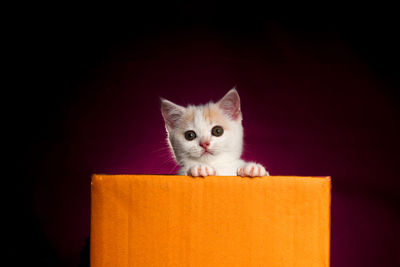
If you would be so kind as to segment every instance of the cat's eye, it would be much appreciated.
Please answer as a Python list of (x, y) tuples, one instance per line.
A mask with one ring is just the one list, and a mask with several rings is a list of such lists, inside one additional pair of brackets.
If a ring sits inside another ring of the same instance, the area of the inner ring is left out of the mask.
[(222, 135), (224, 131), (222, 127), (220, 126), (214, 126), (211, 131), (212, 135), (213, 135), (218, 137)]
[(196, 133), (194, 131), (190, 130), (188, 131), (186, 131), (184, 135), (186, 140), (190, 141), (195, 139), (196, 137)]

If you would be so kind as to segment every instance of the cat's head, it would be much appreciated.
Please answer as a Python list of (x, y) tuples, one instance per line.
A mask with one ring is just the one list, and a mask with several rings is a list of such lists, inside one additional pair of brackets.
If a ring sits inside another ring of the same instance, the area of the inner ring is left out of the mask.
[(197, 106), (190, 105), (186, 107), (180, 106), (164, 99), (161, 100), (161, 109), (168, 135), (168, 140), (178, 164), (183, 165), (186, 160), (193, 160), (206, 163), (217, 159), (223, 157), (230, 159), (235, 159), (240, 158), (242, 152), (243, 140), (242, 114), (240, 108), (240, 99), (236, 89), (232, 89), (220, 100), (216, 103), (210, 102), (208, 104)]

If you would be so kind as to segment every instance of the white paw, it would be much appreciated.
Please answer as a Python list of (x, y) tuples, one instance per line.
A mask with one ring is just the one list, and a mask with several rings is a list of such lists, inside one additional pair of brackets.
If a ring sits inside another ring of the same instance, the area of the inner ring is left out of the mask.
[(237, 175), (240, 176), (244, 177), (247, 176), (252, 177), (269, 176), (269, 174), (263, 166), (259, 164), (255, 163), (246, 163), (245, 165), (237, 170)]
[(194, 177), (202, 176), (203, 177), (212, 175), (214, 176), (216, 175), (216, 171), (213, 168), (206, 165), (195, 165), (188, 170), (187, 174)]

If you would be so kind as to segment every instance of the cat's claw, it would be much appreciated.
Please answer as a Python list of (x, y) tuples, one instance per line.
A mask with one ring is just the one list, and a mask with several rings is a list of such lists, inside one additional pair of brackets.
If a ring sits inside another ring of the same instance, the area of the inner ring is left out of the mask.
[(216, 171), (212, 167), (205, 165), (195, 165), (188, 170), (187, 174), (194, 177), (199, 177), (199, 176), (203, 177), (210, 176), (214, 176), (216, 175)]
[(269, 174), (263, 166), (259, 164), (255, 163), (247, 163), (247, 164), (237, 170), (237, 175), (243, 177), (254, 177), (269, 176)]

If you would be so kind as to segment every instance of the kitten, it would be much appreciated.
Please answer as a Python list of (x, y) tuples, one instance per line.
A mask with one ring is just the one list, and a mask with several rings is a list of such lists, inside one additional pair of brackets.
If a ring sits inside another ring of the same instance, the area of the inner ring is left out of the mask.
[(171, 149), (177, 162), (180, 166), (179, 175), (202, 176), (214, 175), (227, 176), (248, 176), (252, 177), (269, 175), (262, 165), (252, 162), (245, 162), (240, 158), (242, 153), (243, 145), (243, 138), (242, 115), (240, 108), (240, 99), (236, 89), (232, 89), (220, 100), (216, 103), (210, 102), (208, 104), (197, 106), (190, 105), (186, 108), (175, 104), (165, 99), (161, 99), (161, 109), (168, 135), (168, 141)]

